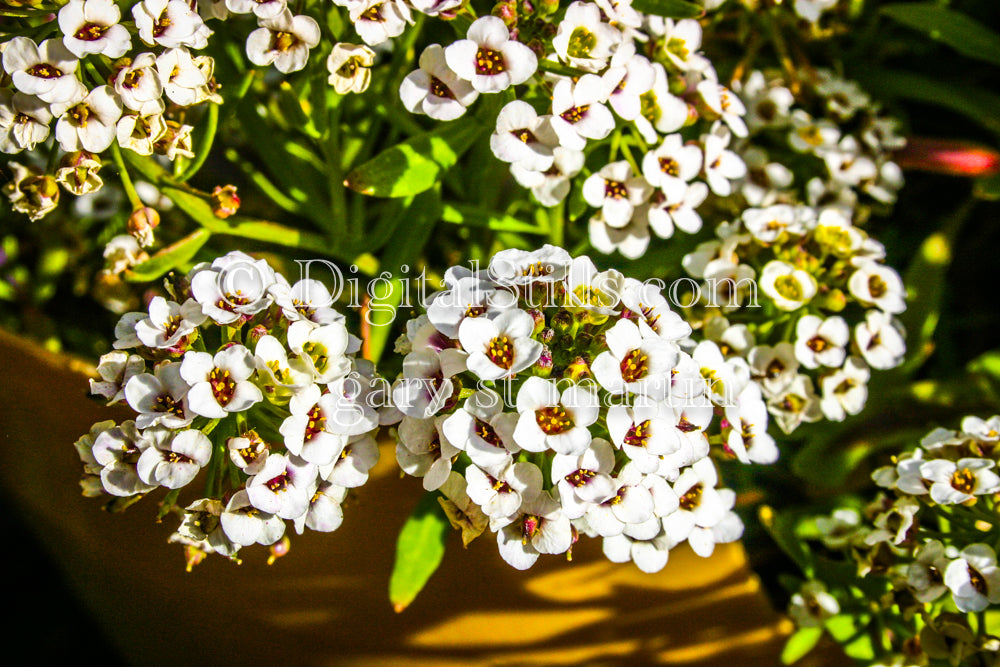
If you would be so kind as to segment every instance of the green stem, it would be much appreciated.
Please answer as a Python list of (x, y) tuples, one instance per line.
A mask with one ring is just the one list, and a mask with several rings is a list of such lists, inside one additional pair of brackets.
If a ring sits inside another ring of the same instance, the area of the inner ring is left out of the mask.
[(557, 247), (563, 247), (565, 240), (564, 236), (565, 216), (565, 200), (558, 203), (555, 207), (549, 209), (549, 230), (550, 242)]
[(110, 147), (113, 160), (118, 170), (120, 179), (124, 190), (133, 210), (141, 209), (144, 205), (137, 193), (129, 174), (117, 142), (113, 142)]
[(185, 182), (196, 174), (201, 168), (211, 151), (218, 126), (219, 112), (217, 104), (209, 104), (204, 131), (196, 153), (195, 159), (188, 165), (176, 179), (179, 182)]

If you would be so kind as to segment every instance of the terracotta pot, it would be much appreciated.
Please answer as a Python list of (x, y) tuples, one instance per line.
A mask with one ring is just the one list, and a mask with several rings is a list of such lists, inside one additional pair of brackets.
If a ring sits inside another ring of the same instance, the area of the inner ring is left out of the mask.
[[(679, 547), (662, 573), (647, 576), (633, 566), (607, 563), (596, 540), (582, 540), (574, 550), (574, 563), (546, 557), (526, 573), (503, 564), (492, 536), (484, 536), (465, 550), (454, 534), (441, 568), (410, 608), (396, 615), (387, 600), (387, 586), (398, 530), (422, 492), (416, 479), (400, 479), (389, 445), (368, 483), (347, 501), (344, 524), (336, 533), (293, 536), (290, 554), (267, 567), (265, 547), (244, 549), (242, 566), (212, 556), (187, 574), (180, 547), (166, 543), (175, 523), (155, 524), (156, 493), (120, 514), (103, 512), (100, 500), (81, 497), (78, 484), (81, 467), (71, 443), (98, 420), (129, 417), (129, 411), (113, 411), (87, 397), (86, 364), (51, 355), (0, 330), (0, 357), (5, 378), (0, 382), (1, 476), (9, 516), (20, 516), (29, 533), (10, 546), (31, 587), (13, 611), (21, 615), (14, 628), (19, 638), (31, 639), (38, 664), (53, 656), (84, 658), (100, 651), (105, 665), (116, 652), (128, 664), (157, 665), (195, 664), (408, 665), (653, 664), (774, 667), (790, 624), (768, 604), (739, 544), (723, 546), (707, 561)], [(830, 665), (843, 663), (826, 650), (799, 664)], [(16, 586), (17, 572), (7, 572)]]

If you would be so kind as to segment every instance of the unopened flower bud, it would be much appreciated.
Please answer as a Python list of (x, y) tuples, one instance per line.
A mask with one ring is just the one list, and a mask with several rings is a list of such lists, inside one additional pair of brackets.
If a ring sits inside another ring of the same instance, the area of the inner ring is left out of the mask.
[(142, 248), (152, 245), (154, 239), (153, 230), (159, 225), (160, 217), (158, 213), (155, 209), (148, 207), (142, 207), (133, 211), (128, 220), (127, 225), (128, 233), (134, 237)]
[(550, 343), (553, 339), (555, 335), (555, 331), (551, 328), (543, 328), (539, 334), (539, 341), (546, 345)]
[(270, 546), (270, 554), (267, 561), (267, 565), (272, 565), (277, 559), (286, 555), (290, 549), (290, 541), (288, 537), (284, 536), (276, 543)]
[(518, 19), (517, 7), (515, 2), (506, 0), (495, 5), (492, 14), (502, 19), (509, 29), (517, 25)]
[(225, 219), (236, 213), (240, 207), (241, 201), (236, 192), (237, 188), (233, 185), (227, 185), (225, 186), (216, 186), (211, 195), (211, 202), (213, 214), (220, 219)]
[(577, 357), (574, 361), (570, 363), (565, 372), (564, 376), (572, 379), (575, 383), (585, 377), (592, 377), (591, 371), (587, 362), (583, 357)]
[(844, 293), (839, 289), (833, 289), (827, 292), (819, 294), (815, 300), (819, 307), (832, 312), (840, 312), (847, 306), (847, 299)]
[(564, 310), (560, 310), (553, 316), (551, 324), (556, 334), (564, 334), (572, 330), (574, 326), (574, 319), (571, 312)]
[(534, 321), (534, 327), (531, 335), (533, 336), (541, 332), (545, 327), (545, 320), (544, 315), (540, 309), (532, 308), (527, 311)]
[(538, 360), (535, 365), (535, 369), (540, 377), (549, 377), (552, 371), (554, 365), (551, 350), (546, 346), (544, 346)]

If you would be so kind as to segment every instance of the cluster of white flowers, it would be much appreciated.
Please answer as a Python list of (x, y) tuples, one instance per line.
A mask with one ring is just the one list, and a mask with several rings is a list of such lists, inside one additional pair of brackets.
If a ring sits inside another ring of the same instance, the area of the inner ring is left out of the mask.
[(406, 108), (444, 121), (458, 118), (480, 93), (496, 93), (525, 82), (538, 72), (536, 83), (547, 91), (543, 110), (530, 103), (530, 91), (505, 105), (498, 115), (490, 146), (497, 158), (510, 164), (511, 174), (544, 206), (553, 207), (566, 198), (573, 178), (583, 171), (587, 149), (616, 133), (603, 167), (588, 176), (581, 188), (586, 203), (598, 210), (588, 225), (592, 245), (601, 252), (619, 251), (630, 259), (643, 255), (650, 241), (650, 229), (661, 238), (669, 238), (676, 228), (694, 234), (703, 224), (696, 210), (711, 192), (727, 197), (746, 172), (745, 164), (729, 147), (732, 136), (745, 137), (744, 106), (732, 91), (720, 84), (712, 64), (701, 53), (702, 27), (696, 20), (673, 20), (640, 14), (625, 4), (580, 1), (571, 3), (546, 40), (534, 39), (535, 51), (527, 45), (526, 27), (511, 30), (504, 20), (493, 15), (476, 19), (465, 38), (447, 46), (431, 45), (421, 55), (420, 68), (406, 77), (399, 91)]
[[(748, 166), (748, 175), (740, 190), (750, 206), (761, 207), (779, 203), (790, 204), (806, 203), (819, 207), (836, 206), (855, 221), (868, 216), (866, 201), (888, 205), (893, 203), (903, 182), (902, 170), (891, 158), (892, 152), (906, 145), (896, 120), (883, 114), (877, 104), (855, 82), (847, 80), (828, 70), (819, 69), (813, 79), (806, 77), (799, 81), (800, 91), (794, 96), (780, 72), (753, 71), (739, 89), (747, 108), (748, 137), (737, 149)], [(795, 174), (785, 165), (794, 163), (796, 154), (815, 157), (810, 167), (799, 167)]]
[[(905, 333), (896, 316), (905, 310), (905, 289), (898, 273), (884, 264), (884, 247), (851, 222), (841, 208), (777, 204), (745, 210), (738, 221), (718, 226), (716, 239), (703, 243), (683, 258), (684, 269), (699, 282), (686, 298), (697, 307), (686, 310), (705, 339), (716, 344), (722, 355), (745, 367), (761, 389), (770, 411), (783, 431), (789, 434), (804, 421), (830, 420), (839, 421), (864, 409), (871, 369), (886, 370), (901, 364), (905, 353)], [(727, 315), (751, 313), (750, 323), (730, 323)]]
[[(537, 251), (507, 250), (494, 255), (486, 271), (454, 266), (445, 273), (445, 289), (431, 297), (426, 313), (410, 321), (396, 348), (404, 357), (402, 375), (392, 386), (393, 403), (404, 415), (398, 427), (397, 459), (405, 472), (422, 478), (426, 490), (440, 489), (462, 524), (476, 536), (488, 527), (495, 532), (502, 557), (515, 568), (530, 568), (541, 554), (567, 553), (580, 535), (602, 538), (605, 555), (614, 562), (634, 561), (643, 571), (657, 571), (666, 564), (670, 548), (686, 540), (702, 557), (711, 554), (715, 544), (740, 538), (743, 524), (733, 510), (735, 493), (721, 487), (709, 452), (712, 443), (772, 461), (777, 453), (767, 433), (767, 411), (755, 385), (690, 340), (690, 327), (671, 309), (657, 286), (640, 283), (613, 270), (599, 271), (585, 255), (574, 258), (561, 248), (546, 246)], [(717, 409), (726, 420), (714, 420)]]
[(286, 519), (299, 534), (306, 528), (328, 532), (338, 528), (343, 518), (340, 505), (349, 490), (364, 484), (379, 455), (375, 439), (378, 427), (396, 413), (379, 398), (386, 393), (369, 362), (355, 357), (361, 341), (347, 331), (343, 316), (331, 307), (331, 294), (320, 282), (306, 279), (293, 285), (264, 262), (237, 251), (193, 268), (174, 295), (176, 302), (158, 295), (151, 300), (147, 311), (124, 314), (116, 328), (115, 350), (100, 359), (100, 381), (92, 381), (92, 392), (114, 403), (124, 401), (137, 413), (133, 421), (98, 423), (75, 444), (86, 469), (83, 484), (85, 495), (141, 496), (161, 487), (171, 490), (167, 509), (177, 501), (177, 493), (207, 468), (206, 492), (187, 503), (181, 526), (170, 540), (186, 544), (191, 561), (213, 552), (233, 558), (240, 547), (256, 543), (272, 545), (284, 536)]
[[(876, 469), (871, 478), (884, 491), (862, 511), (841, 507), (831, 515), (815, 518), (815, 534), (828, 551), (845, 553), (856, 564), (859, 577), (883, 577), (892, 595), (882, 599), (899, 606), (899, 617), (921, 621), (893, 640), (894, 648), (906, 647), (909, 632), (922, 640), (909, 647), (913, 664), (927, 664), (925, 659), (961, 655), (968, 658), (981, 651), (995, 658), (998, 647), (995, 639), (982, 632), (974, 636), (966, 619), (952, 610), (966, 614), (993, 610), (1000, 601), (1000, 571), (995, 550), (998, 519), (996, 500), (1000, 487), (1000, 476), (996, 469), (1000, 446), (1000, 415), (985, 419), (968, 415), (957, 430), (936, 428), (922, 439), (918, 447), (895, 456), (892, 464)], [(808, 582), (793, 600), (789, 612), (800, 628), (819, 624), (838, 612), (841, 604), (850, 604), (850, 594), (840, 596), (840, 585), (816, 580)], [(945, 649), (938, 635), (952, 638), (957, 644), (944, 655), (936, 655)]]

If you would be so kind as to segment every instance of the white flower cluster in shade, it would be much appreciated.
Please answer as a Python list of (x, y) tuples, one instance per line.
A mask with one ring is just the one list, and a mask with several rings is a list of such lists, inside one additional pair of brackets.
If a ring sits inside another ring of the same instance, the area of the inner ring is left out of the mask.
[[(895, 202), (896, 194), (903, 184), (903, 172), (891, 158), (892, 152), (906, 145), (896, 120), (883, 114), (878, 105), (855, 82), (847, 80), (828, 70), (821, 69), (799, 82), (801, 89), (796, 98), (779, 72), (753, 71), (738, 89), (747, 107), (748, 137), (735, 148), (748, 166), (748, 174), (740, 189), (749, 206), (760, 207), (781, 203), (788, 204), (807, 203), (814, 206), (836, 206), (855, 219), (867, 217), (869, 204), (888, 206)], [(814, 157), (809, 169), (801, 168), (795, 174), (785, 165), (801, 162), (803, 155)]]
[[(496, 93), (527, 82), (527, 93), (505, 105), (498, 115), (490, 146), (497, 158), (510, 164), (511, 175), (544, 206), (553, 207), (566, 198), (573, 180), (584, 168), (585, 152), (619, 129), (625, 133), (605, 165), (582, 183), (583, 199), (597, 211), (588, 225), (592, 246), (604, 253), (617, 250), (630, 259), (643, 255), (649, 243), (650, 232), (667, 239), (678, 229), (694, 234), (703, 225), (697, 209), (711, 192), (726, 197), (747, 171), (743, 161), (728, 147), (733, 136), (746, 136), (743, 105), (735, 94), (720, 83), (710, 61), (699, 53), (703, 32), (698, 21), (662, 19), (637, 13), (626, 3), (574, 1), (556, 25), (551, 44), (538, 54), (513, 37), (502, 19), (492, 16), (477, 19), (465, 38), (447, 46), (431, 45), (420, 56), (420, 68), (406, 77), (399, 91), (405, 107), (443, 121), (459, 118), (481, 93)], [(529, 102), (532, 87), (548, 90), (543, 109)]]
[[(738, 221), (718, 226), (716, 239), (703, 243), (682, 259), (685, 270), (695, 279), (705, 282), (690, 298), (690, 305), (713, 304), (715, 309), (688, 308), (706, 342), (716, 346), (720, 355), (744, 366), (759, 386), (769, 411), (783, 432), (790, 433), (802, 423), (824, 418), (838, 422), (864, 409), (871, 370), (887, 370), (902, 363), (906, 350), (904, 329), (896, 316), (905, 310), (905, 289), (897, 271), (884, 264), (884, 247), (851, 222), (840, 207), (816, 208), (804, 205), (775, 204), (746, 210)], [(752, 310), (762, 312), (766, 321), (731, 324), (726, 316)]]
[(151, 300), (147, 311), (124, 314), (116, 328), (115, 351), (103, 356), (91, 391), (115, 403), (125, 401), (136, 413), (135, 418), (120, 424), (101, 422), (75, 444), (86, 469), (83, 484), (86, 495), (141, 496), (161, 486), (174, 491), (186, 487), (206, 468), (208, 494), (194, 498), (182, 513), (183, 521), (171, 540), (184, 544), (194, 553), (217, 553), (234, 558), (239, 548), (253, 544), (272, 544), (283, 537), (288, 520), (299, 534), (306, 528), (327, 532), (338, 529), (343, 517), (340, 505), (349, 490), (364, 484), (379, 455), (375, 437), (380, 424), (391, 420), (396, 413), (377, 397), (383, 389), (370, 362), (355, 357), (361, 341), (347, 331), (343, 316), (330, 307), (332, 297), (320, 282), (307, 279), (291, 285), (264, 262), (237, 251), (192, 269), (183, 283), (189, 286), (172, 301), (158, 295)]
[(746, 367), (723, 360), (714, 347), (693, 345), (688, 326), (655, 287), (627, 278), (615, 270), (598, 271), (587, 256), (572, 257), (562, 248), (547, 246), (535, 251), (507, 250), (494, 255), (486, 271), (455, 267), (445, 273), (445, 289), (432, 297), (425, 313), (410, 321), (396, 348), (404, 357), (402, 374), (392, 385), (393, 404), (404, 416), (398, 426), (397, 460), (405, 472), (423, 479), (425, 490), (440, 490), (469, 531), (495, 531), (501, 557), (519, 570), (532, 566), (542, 554), (566, 554), (581, 535), (602, 538), (605, 555), (614, 562), (634, 561), (643, 571), (657, 571), (666, 564), (670, 549), (686, 540), (702, 557), (711, 554), (716, 543), (738, 540), (744, 527), (734, 511), (735, 493), (721, 487), (710, 452), (712, 443), (741, 453), (742, 460), (773, 461), (778, 453), (767, 432), (767, 409)]
[[(862, 577), (887, 577), (897, 595), (908, 592), (907, 612), (928, 619), (941, 610), (945, 599), (962, 613), (995, 610), (1000, 602), (1000, 574), (995, 551), (996, 495), (1000, 488), (996, 459), (1000, 453), (1000, 415), (984, 419), (970, 415), (962, 420), (960, 430), (936, 428), (922, 439), (919, 446), (896, 457), (893, 464), (876, 469), (871, 478), (884, 491), (862, 512), (852, 508), (840, 508), (831, 515), (814, 519), (817, 536), (828, 550), (843, 552), (856, 563)], [(801, 627), (818, 624), (837, 611), (837, 601), (818, 580), (801, 593), (802, 603), (791, 613)], [(821, 605), (809, 604), (810, 596)]]

